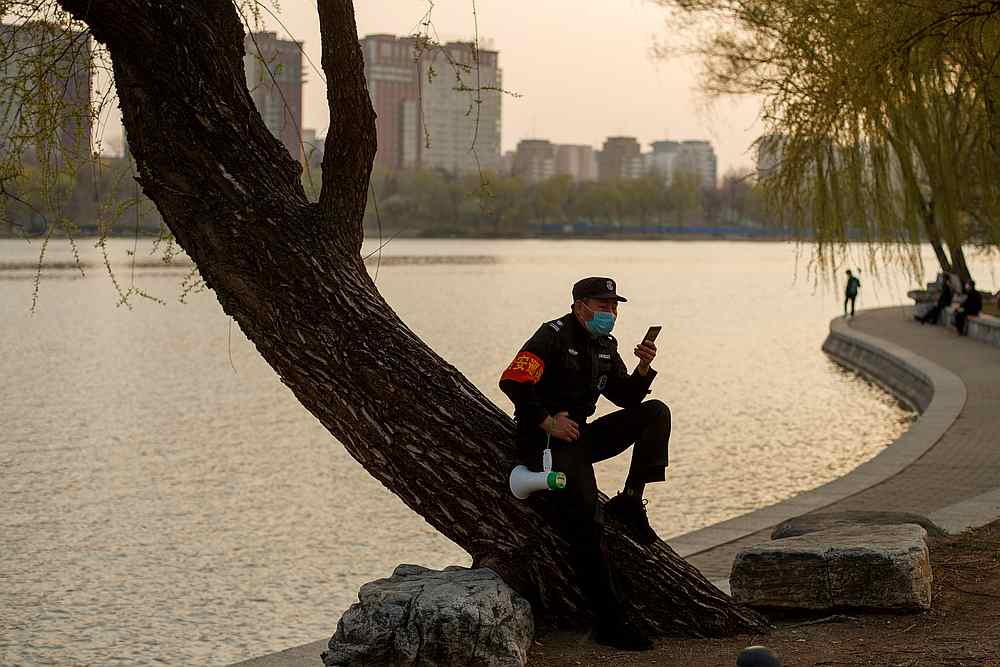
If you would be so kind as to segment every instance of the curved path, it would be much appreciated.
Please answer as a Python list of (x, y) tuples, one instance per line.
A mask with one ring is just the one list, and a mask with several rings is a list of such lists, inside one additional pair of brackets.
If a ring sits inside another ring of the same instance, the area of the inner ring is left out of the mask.
[[(925, 411), (908, 432), (874, 459), (834, 482), (779, 504), (669, 541), (671, 545), (707, 576), (725, 589), (735, 554), (743, 547), (768, 540), (772, 528), (784, 519), (811, 511), (876, 510), (909, 511), (927, 515), (951, 532), (1000, 518), (1000, 348), (957, 336), (953, 330), (938, 326), (922, 326), (913, 321), (908, 306), (860, 312), (850, 323), (840, 318), (831, 324), (831, 335), (824, 348), (843, 364), (855, 367), (906, 401)], [(887, 367), (886, 360), (893, 360), (895, 368)]]

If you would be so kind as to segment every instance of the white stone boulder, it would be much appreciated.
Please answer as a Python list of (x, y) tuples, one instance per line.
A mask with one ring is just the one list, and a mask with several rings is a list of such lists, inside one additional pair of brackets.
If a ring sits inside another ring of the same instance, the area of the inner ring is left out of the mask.
[(925, 530), (916, 524), (883, 526), (876, 525), (839, 527), (760, 544), (741, 550), (736, 557), (730, 579), (732, 594), (736, 602), (755, 607), (818, 610), (857, 608), (900, 611), (928, 610), (931, 604), (932, 576)]
[(529, 603), (512, 589), (492, 570), (451, 567), (438, 571), (414, 565), (399, 565), (391, 577), (367, 583), (360, 588), (359, 601), (343, 615), (323, 657), (324, 665), (461, 665), (497, 667), (521, 667), (526, 664), (528, 652), (534, 635), (534, 621)]

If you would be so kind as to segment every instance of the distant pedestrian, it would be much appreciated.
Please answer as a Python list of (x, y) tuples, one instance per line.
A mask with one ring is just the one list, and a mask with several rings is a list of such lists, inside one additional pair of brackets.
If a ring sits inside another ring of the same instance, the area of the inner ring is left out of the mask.
[(941, 282), (941, 291), (935, 305), (926, 313), (922, 316), (914, 316), (914, 318), (922, 324), (930, 323), (935, 324), (937, 323), (943, 310), (951, 305), (953, 298), (953, 294), (949, 281), (945, 280)]
[(966, 296), (955, 313), (955, 327), (960, 335), (967, 335), (967, 320), (969, 317), (978, 316), (982, 309), (982, 296), (976, 289), (974, 281), (970, 279), (966, 286)]
[(855, 303), (859, 289), (861, 285), (860, 280), (853, 274), (851, 270), (846, 270), (847, 280), (845, 289), (844, 314), (846, 317), (848, 314), (848, 302), (850, 305), (850, 316), (853, 317), (855, 310)]

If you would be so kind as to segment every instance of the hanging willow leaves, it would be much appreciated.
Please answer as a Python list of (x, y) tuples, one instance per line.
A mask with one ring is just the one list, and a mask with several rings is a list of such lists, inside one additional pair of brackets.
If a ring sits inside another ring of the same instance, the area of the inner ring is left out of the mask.
[(970, 243), (989, 250), (1000, 248), (1000, 195), (995, 175), (1000, 164), (1000, 76), (1000, 5), (966, 0), (929, 1), (861, 0), (856, 2), (783, 0), (657, 0), (677, 16), (711, 18), (714, 22), (695, 50), (705, 59), (704, 87), (713, 95), (761, 95), (766, 133), (757, 146), (769, 168), (760, 176), (773, 210), (804, 238), (814, 238), (819, 265), (832, 271), (845, 254), (848, 241), (861, 240), (868, 244), (871, 269), (877, 269), (879, 256), (904, 263), (915, 275), (921, 273), (919, 242), (931, 242), (942, 269), (970, 277), (962, 247)]

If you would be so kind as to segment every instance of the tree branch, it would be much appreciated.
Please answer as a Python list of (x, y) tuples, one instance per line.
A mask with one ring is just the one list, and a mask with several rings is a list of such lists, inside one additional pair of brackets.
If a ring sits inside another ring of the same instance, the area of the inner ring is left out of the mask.
[(376, 148), (375, 116), (369, 96), (364, 73), (364, 62), (358, 39), (352, 0), (319, 0), (318, 7), (322, 40), (322, 65), (327, 81), (327, 96), (330, 112), (330, 124), (325, 144), (322, 186), (319, 202), (325, 216), (337, 219), (348, 242), (356, 245), (356, 252), (360, 252), (363, 219), (369, 179)]

